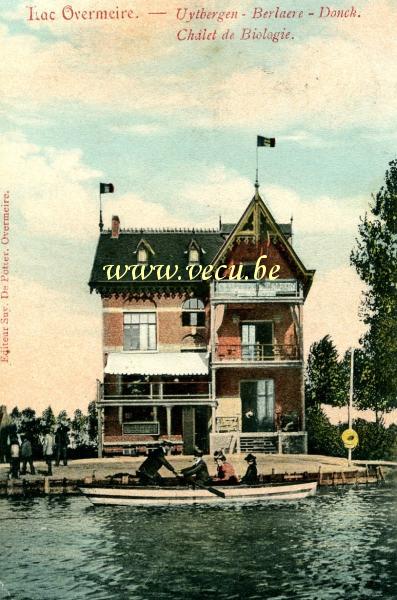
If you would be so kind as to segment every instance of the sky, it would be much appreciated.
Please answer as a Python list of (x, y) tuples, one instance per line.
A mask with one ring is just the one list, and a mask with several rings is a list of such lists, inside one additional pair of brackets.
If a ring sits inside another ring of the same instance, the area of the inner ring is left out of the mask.
[[(293, 41), (176, 41), (176, 33), (180, 28), (240, 29), (239, 23), (177, 22), (176, 9), (181, 6), (174, 0), (136, 0), (133, 7), (139, 18), (128, 21), (66, 21), (61, 18), (62, 2), (53, 0), (35, 2), (38, 12), (54, 10), (55, 21), (28, 21), (27, 2), (3, 0), (0, 10), (0, 59), (1, 103), (0, 173), (3, 189), (10, 191), (11, 222), (10, 363), (1, 365), (1, 405), (35, 408), (39, 412), (51, 403), (55, 410), (83, 408), (95, 397), (96, 379), (101, 377), (101, 298), (90, 293), (87, 285), (98, 236), (98, 182), (113, 182), (116, 193), (103, 196), (105, 228), (109, 226), (112, 214), (120, 215), (121, 227), (160, 226), (212, 226), (238, 219), (254, 194), (256, 134), (277, 138), (275, 149), (259, 149), (260, 193), (278, 222), (288, 222), (293, 217), (294, 245), (306, 267), (316, 269), (316, 277), (305, 307), (305, 347), (329, 333), (341, 354), (357, 342), (364, 329), (358, 317), (362, 285), (348, 261), (360, 220), (382, 183), (388, 163), (395, 158), (397, 131), (397, 39), (394, 32), (397, 10), (394, 0), (358, 1), (359, 18), (349, 19), (306, 18), (299, 21), (243, 21), (247, 26), (273, 30), (292, 29)], [(212, 0), (205, 3), (205, 10), (235, 9), (250, 15), (254, 2), (224, 4)], [(116, 7), (110, 0), (78, 0), (72, 4), (74, 10)], [(303, 0), (303, 9), (318, 12), (317, 0)], [(283, 8), (296, 8), (296, 2), (284, 1)], [(148, 15), (148, 11), (167, 11), (165, 16)], [(182, 6), (202, 8), (190, 2)], [(342, 0), (337, 7), (352, 5)], [(120, 0), (119, 8), (130, 8)]]

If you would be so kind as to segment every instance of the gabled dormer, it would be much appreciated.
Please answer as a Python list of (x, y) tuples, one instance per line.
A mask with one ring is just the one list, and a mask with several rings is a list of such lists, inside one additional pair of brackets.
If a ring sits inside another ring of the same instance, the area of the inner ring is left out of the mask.
[(138, 264), (147, 264), (151, 257), (155, 255), (154, 251), (150, 244), (143, 238), (137, 244), (136, 250), (133, 252), (136, 256)]
[(186, 251), (184, 252), (188, 254), (188, 261), (189, 265), (200, 264), (203, 254), (205, 254), (205, 251), (198, 243), (194, 238), (192, 238)]
[(240, 263), (246, 263), (250, 264), (256, 261), (259, 256), (265, 255), (269, 265), (280, 264), (280, 279), (295, 279), (301, 281), (306, 294), (310, 288), (315, 271), (306, 269), (302, 262), (291, 245), (290, 239), (277, 223), (257, 191), (247, 208), (240, 219), (229, 233), (213, 260), (214, 269), (222, 264), (230, 265)]

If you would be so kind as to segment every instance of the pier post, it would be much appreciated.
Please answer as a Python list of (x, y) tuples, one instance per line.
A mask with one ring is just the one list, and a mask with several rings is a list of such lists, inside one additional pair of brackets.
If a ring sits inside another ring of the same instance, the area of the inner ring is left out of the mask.
[(278, 431), (278, 454), (282, 454), (282, 435), (281, 431)]

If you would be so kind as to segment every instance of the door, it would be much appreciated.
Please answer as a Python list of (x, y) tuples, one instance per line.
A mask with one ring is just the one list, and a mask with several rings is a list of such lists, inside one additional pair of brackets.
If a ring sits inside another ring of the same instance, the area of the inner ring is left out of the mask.
[(269, 357), (273, 356), (273, 323), (270, 321), (260, 321), (262, 322), (248, 323), (243, 323), (241, 331), (242, 358), (250, 360), (263, 360)]
[(245, 381), (240, 382), (240, 392), (242, 412), (242, 432), (257, 432), (274, 431), (274, 406), (275, 402), (274, 393), (274, 381), (271, 379), (263, 379), (265, 380)]

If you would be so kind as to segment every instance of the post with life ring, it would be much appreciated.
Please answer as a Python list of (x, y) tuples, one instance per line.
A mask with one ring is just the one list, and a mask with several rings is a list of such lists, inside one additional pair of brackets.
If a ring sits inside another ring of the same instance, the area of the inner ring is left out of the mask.
[(350, 375), (349, 397), (348, 412), (348, 429), (343, 432), (342, 436), (342, 440), (345, 446), (348, 451), (348, 465), (351, 466), (352, 453), (352, 449), (356, 447), (358, 443), (358, 436), (356, 432), (352, 429), (352, 417), (353, 401), (354, 379), (354, 348), (351, 348)]

